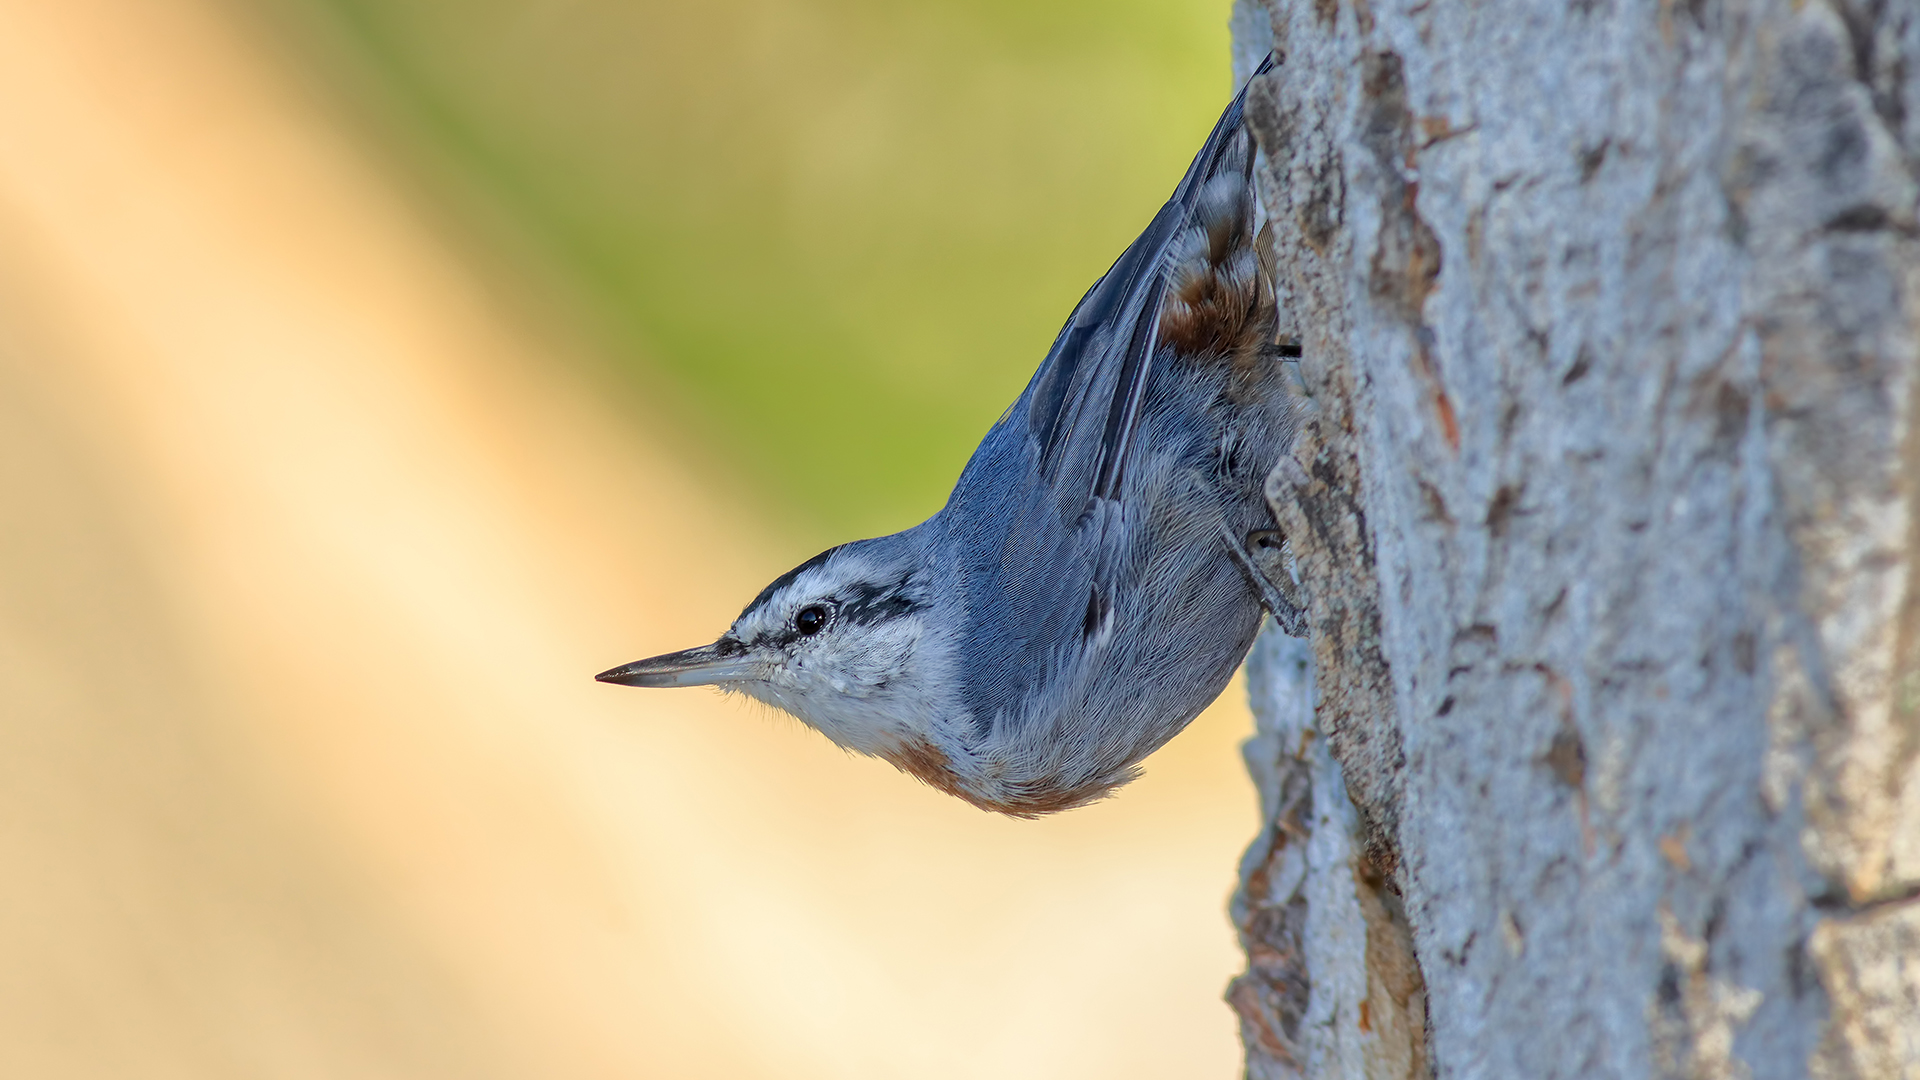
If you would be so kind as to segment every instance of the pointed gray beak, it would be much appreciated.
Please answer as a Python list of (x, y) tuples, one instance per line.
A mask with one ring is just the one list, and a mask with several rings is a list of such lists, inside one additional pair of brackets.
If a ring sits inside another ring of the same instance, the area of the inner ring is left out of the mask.
[(641, 660), (595, 675), (596, 681), (642, 687), (677, 687), (706, 685), (745, 680), (753, 677), (759, 666), (749, 657), (746, 647), (737, 641), (725, 637), (712, 644)]

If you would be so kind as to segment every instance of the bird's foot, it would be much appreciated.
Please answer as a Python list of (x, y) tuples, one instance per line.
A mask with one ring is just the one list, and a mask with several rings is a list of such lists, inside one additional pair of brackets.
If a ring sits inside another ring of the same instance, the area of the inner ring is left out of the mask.
[(1257, 530), (1240, 539), (1228, 534), (1226, 538), (1228, 550), (1267, 610), (1283, 632), (1291, 637), (1307, 637), (1306, 611), (1297, 586), (1287, 568), (1283, 546), (1284, 538), (1278, 530)]

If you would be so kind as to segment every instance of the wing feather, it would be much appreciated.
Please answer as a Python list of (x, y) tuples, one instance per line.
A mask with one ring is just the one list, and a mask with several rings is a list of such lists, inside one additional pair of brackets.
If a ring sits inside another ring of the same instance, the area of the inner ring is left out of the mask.
[[(1225, 166), (1251, 171), (1252, 152), (1243, 116), (1245, 88), (1224, 112), (1172, 195), (1145, 229), (1077, 305), (1035, 377), (1026, 398), (1028, 430), (1037, 445), (1040, 476), (1054, 489), (1056, 506), (1071, 519), (1082, 515), (1092, 500), (1118, 496), (1160, 340), (1161, 315), (1167, 299), (1169, 246), (1194, 220), (1196, 203), (1207, 184)], [(1256, 77), (1272, 67), (1271, 56), (1255, 72)]]
[(1227, 109), (1167, 203), (1076, 306), (1030, 383), (971, 459), (942, 517), (964, 534), (955, 549), (966, 553), (957, 578), (961, 603), (971, 622), (960, 676), (977, 729), (983, 736), (1002, 724), (1051, 719), (1033, 693), (1047, 679), (1090, 670), (1084, 660), (1112, 645), (1119, 584), (1135, 561), (1146, 509), (1128, 502), (1128, 463), (1143, 451), (1136, 433), (1152, 408), (1153, 363), (1169, 347), (1162, 339), (1162, 309), (1177, 300), (1168, 254), (1194, 222), (1206, 183), (1228, 168), (1251, 169), (1251, 144), (1242, 120), (1243, 91)]

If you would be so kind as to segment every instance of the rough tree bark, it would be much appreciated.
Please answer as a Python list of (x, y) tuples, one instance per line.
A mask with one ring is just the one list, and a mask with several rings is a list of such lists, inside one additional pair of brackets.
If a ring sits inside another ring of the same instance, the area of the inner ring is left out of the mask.
[(1305, 350), (1301, 370), (1317, 416), (1269, 486), (1311, 601), (1311, 644), (1263, 638), (1250, 667), (1260, 732), (1247, 751), (1268, 815), (1234, 904), (1250, 968), (1232, 987), (1253, 1077), (1920, 1077), (1920, 582), (1913, 577), (1920, 455), (1913, 424), (1920, 345), (1920, 4), (1912, 0), (1269, 0), (1243, 0), (1234, 20), (1241, 74), (1272, 45), (1282, 62), (1249, 92), (1277, 280)]

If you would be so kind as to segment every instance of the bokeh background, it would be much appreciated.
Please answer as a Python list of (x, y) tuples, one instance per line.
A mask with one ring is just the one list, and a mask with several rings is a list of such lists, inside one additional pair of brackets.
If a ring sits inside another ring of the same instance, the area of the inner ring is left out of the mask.
[(1163, 199), (1228, 96), (1226, 3), (795, 0), (0, 0), (0, 906), (0, 1075), (28, 1077), (1229, 1077), (1237, 1068), (1234, 1020), (1219, 996), (1238, 959), (1223, 906), (1256, 813), (1235, 747), (1251, 727), (1236, 687), (1113, 801), (1036, 823), (991, 818), (755, 707), (703, 692), (655, 694), (591, 683), (604, 666), (710, 639), (768, 578), (835, 541), (904, 527), (936, 509), (975, 441), (1020, 389), (1072, 304)]

